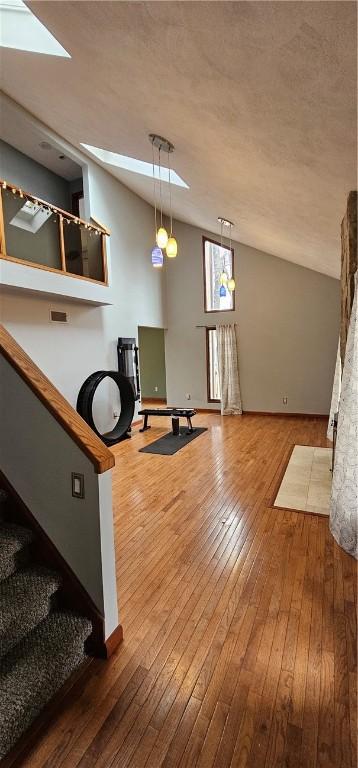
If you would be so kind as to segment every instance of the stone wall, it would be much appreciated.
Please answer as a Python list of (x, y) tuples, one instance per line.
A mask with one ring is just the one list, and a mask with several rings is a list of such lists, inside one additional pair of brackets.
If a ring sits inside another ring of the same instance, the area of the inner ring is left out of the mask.
[(357, 191), (351, 191), (348, 197), (346, 213), (342, 221), (341, 230), (341, 321), (340, 344), (342, 365), (344, 364), (345, 350), (350, 317), (354, 294), (354, 276), (357, 269)]

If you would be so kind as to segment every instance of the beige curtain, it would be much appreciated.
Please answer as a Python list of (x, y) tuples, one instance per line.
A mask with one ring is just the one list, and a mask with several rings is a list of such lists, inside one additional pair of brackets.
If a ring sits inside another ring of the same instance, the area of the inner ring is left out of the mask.
[(219, 382), (221, 397), (221, 415), (238, 415), (242, 414), (242, 407), (239, 380), (238, 362), (237, 343), (236, 339), (235, 326), (231, 325), (216, 325), (219, 377)]

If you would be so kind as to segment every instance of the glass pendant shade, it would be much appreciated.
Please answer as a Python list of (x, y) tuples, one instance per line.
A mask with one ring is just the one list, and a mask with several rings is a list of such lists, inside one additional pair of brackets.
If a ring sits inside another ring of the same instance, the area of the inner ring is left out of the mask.
[(177, 255), (178, 245), (177, 247), (177, 242), (174, 236), (170, 236), (166, 247), (166, 253), (168, 258), (175, 258)]
[(161, 268), (163, 266), (163, 262), (164, 260), (162, 250), (157, 246), (155, 246), (152, 250), (151, 256), (152, 260), (152, 263), (153, 267), (157, 268)]
[(231, 292), (235, 290), (235, 280), (232, 278), (228, 280), (227, 286), (229, 291)]
[(226, 285), (228, 281), (228, 277), (225, 271), (223, 271), (220, 276), (220, 282), (221, 286), (225, 286)]
[(226, 295), (226, 289), (224, 285), (221, 285), (219, 293), (220, 297), (225, 297)]
[(166, 248), (168, 241), (168, 234), (165, 228), (164, 227), (160, 227), (157, 232), (156, 237), (156, 241), (159, 248)]

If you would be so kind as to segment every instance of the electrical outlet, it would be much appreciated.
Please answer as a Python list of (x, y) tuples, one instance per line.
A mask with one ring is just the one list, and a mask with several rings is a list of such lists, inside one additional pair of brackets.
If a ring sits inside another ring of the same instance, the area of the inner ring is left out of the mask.
[(283, 399), (283, 404), (286, 405), (287, 405), (288, 401), (288, 400), (287, 396), (284, 396)]
[(191, 399), (191, 395), (190, 393), (186, 393), (186, 399), (189, 400)]
[(154, 389), (155, 392), (158, 392), (158, 386), (155, 386)]

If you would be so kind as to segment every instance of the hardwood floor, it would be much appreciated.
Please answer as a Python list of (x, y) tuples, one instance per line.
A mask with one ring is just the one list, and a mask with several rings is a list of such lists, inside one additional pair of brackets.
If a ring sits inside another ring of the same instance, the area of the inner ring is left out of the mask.
[(254, 416), (231, 417), (198, 413), (194, 423), (210, 428), (173, 457), (141, 454), (137, 450), (169, 429), (169, 419), (154, 419), (151, 431), (141, 435), (136, 426), (132, 440), (115, 447), (114, 500), (120, 618), (124, 631), (124, 642), (109, 662), (95, 661), (75, 689), (67, 706), (22, 764), (34, 768), (117, 767), (140, 768), (230, 768), (356, 768), (356, 642), (355, 632), (356, 580), (355, 561), (333, 542), (326, 518), (270, 508), (293, 443), (325, 446), (325, 422), (313, 419)]

